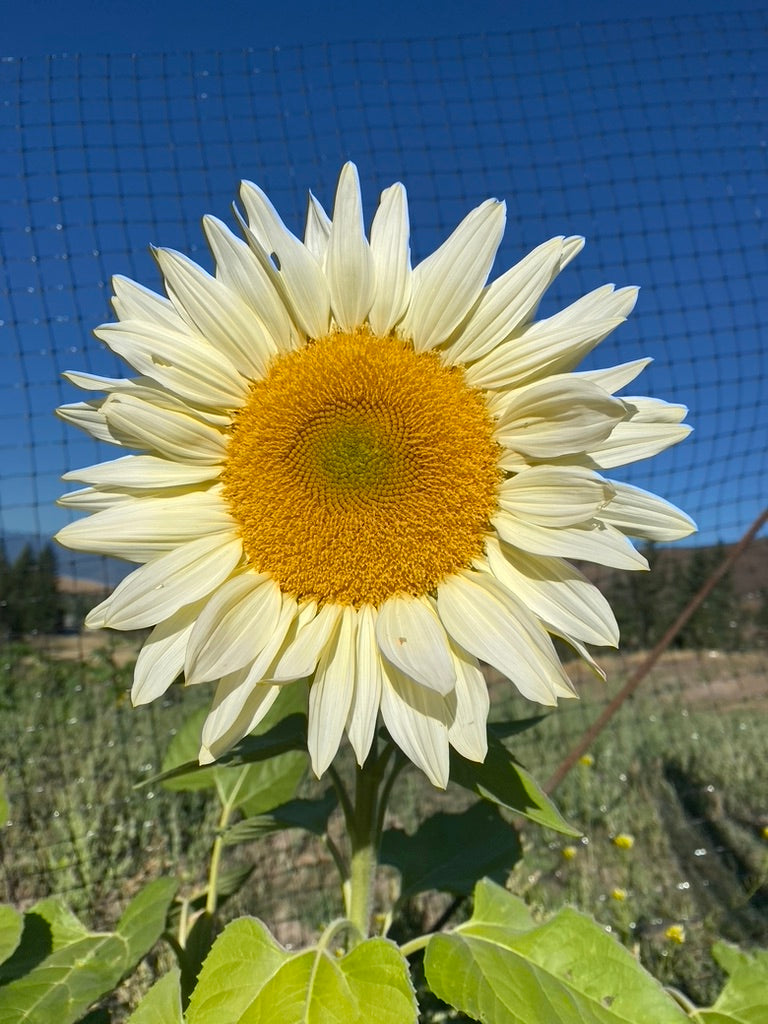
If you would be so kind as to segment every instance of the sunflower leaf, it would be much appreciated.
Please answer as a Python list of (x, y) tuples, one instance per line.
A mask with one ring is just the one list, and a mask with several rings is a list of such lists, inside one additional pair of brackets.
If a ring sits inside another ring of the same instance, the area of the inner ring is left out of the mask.
[(424, 957), (427, 982), (438, 997), (474, 1019), (492, 1021), (496, 1024), (624, 1024), (683, 1024), (690, 1018), (630, 953), (591, 918), (567, 907), (545, 923), (535, 927), (517, 898), (485, 880), (477, 886), (474, 916), (451, 933), (435, 934), (430, 940)]
[(387, 830), (382, 837), (381, 860), (397, 868), (401, 875), (401, 899), (431, 889), (462, 895), (470, 894), (479, 876), (486, 875), (502, 881), (520, 858), (522, 853), (516, 830), (503, 820), (496, 807), (480, 801), (461, 814), (438, 813), (423, 821), (413, 836), (395, 828)]
[(567, 823), (548, 796), (541, 789), (530, 774), (514, 757), (494, 734), (490, 732), (488, 750), (485, 761), (481, 763), (470, 761), (451, 751), (450, 777), (451, 781), (475, 793), (482, 798), (514, 812), (539, 824), (569, 836), (580, 836), (580, 832)]
[(224, 845), (229, 846), (256, 840), (267, 834), (291, 828), (301, 828), (315, 835), (322, 835), (326, 832), (328, 820), (338, 801), (335, 791), (329, 788), (321, 798), (312, 800), (306, 799), (290, 800), (267, 813), (253, 816), (240, 821), (228, 829), (223, 836)]
[(142, 1000), (138, 1007), (128, 1020), (127, 1024), (183, 1024), (179, 983), (180, 973), (177, 968), (173, 968), (152, 986)]
[(703, 1024), (761, 1024), (768, 1019), (768, 951), (761, 950), (748, 954), (739, 954), (731, 948), (724, 956), (723, 943), (718, 943), (717, 959), (729, 972), (729, 977), (721, 993), (711, 1009), (699, 1010), (699, 1016)]
[(20, 942), (24, 925), (23, 915), (10, 905), (2, 904), (0, 908), (0, 964), (7, 960), (15, 951)]

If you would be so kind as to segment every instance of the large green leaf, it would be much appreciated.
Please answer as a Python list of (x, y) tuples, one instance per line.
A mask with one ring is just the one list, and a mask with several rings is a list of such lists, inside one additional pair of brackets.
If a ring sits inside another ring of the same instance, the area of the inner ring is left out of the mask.
[(348, 955), (340, 959), (332, 958), (320, 949), (309, 950), (292, 957), (270, 978), (247, 1009), (238, 1020), (238, 1024), (349, 1024), (416, 1024), (417, 1008), (406, 961), (395, 945), (384, 939), (374, 938), (360, 944)]
[(223, 836), (224, 844), (229, 846), (256, 840), (270, 833), (291, 828), (301, 828), (313, 834), (322, 836), (326, 831), (329, 817), (337, 805), (338, 800), (335, 790), (329, 788), (320, 799), (295, 799), (276, 807), (268, 814), (262, 814), (239, 821), (228, 829)]
[(499, 887), (489, 891), (487, 885), (471, 919), (451, 933), (432, 936), (426, 950), (425, 966), (428, 983), (437, 996), (474, 1019), (499, 1024), (683, 1024), (689, 1018), (633, 956), (593, 920), (567, 907), (546, 923), (524, 931), (518, 929), (518, 903)]
[[(743, 959), (724, 954), (729, 964), (730, 975), (722, 992), (711, 1009), (698, 1011), (702, 1024), (766, 1024), (768, 1020), (768, 951), (759, 951), (753, 954), (742, 954)], [(722, 963), (723, 949), (719, 951), (718, 961)]]
[(568, 825), (552, 801), (541, 789), (530, 774), (516, 760), (499, 739), (490, 732), (488, 751), (485, 761), (481, 763), (470, 761), (451, 750), (450, 779), (486, 800), (508, 809), (539, 824), (570, 836), (579, 836), (580, 832)]
[(480, 801), (460, 814), (438, 813), (423, 821), (413, 835), (394, 829), (386, 831), (382, 837), (381, 860), (397, 868), (401, 875), (401, 898), (432, 889), (463, 895), (471, 893), (479, 877), (485, 875), (503, 881), (522, 854), (517, 834), (513, 826), (504, 821), (496, 808)]
[(0, 908), (0, 964), (7, 960), (14, 952), (20, 943), (23, 929), (23, 915), (10, 905), (2, 904)]
[(152, 986), (142, 1000), (138, 1007), (128, 1020), (127, 1024), (183, 1024), (179, 983), (180, 973), (177, 968), (173, 968)]
[[(259, 763), (290, 751), (307, 751), (306, 715), (295, 713), (287, 716), (263, 734), (249, 735), (220, 757), (214, 766), (200, 766), (195, 756), (138, 783), (137, 788), (162, 782), (167, 788), (190, 789), (204, 789), (216, 786), (216, 773), (227, 766), (240, 767), (244, 765)], [(170, 763), (170, 756), (163, 762)], [(180, 785), (179, 780), (186, 780)]]
[(81, 1017), (93, 1002), (116, 987), (121, 979), (149, 950), (162, 932), (168, 908), (177, 885), (171, 880), (161, 879), (142, 890), (126, 910), (114, 933), (96, 933), (88, 931), (73, 915), (54, 900), (41, 901), (25, 917), (25, 927), (18, 949), (2, 966), (11, 980), (0, 990), (0, 1024), (72, 1024)]
[(200, 972), (198, 983), (191, 997), (187, 1011), (187, 1024), (221, 1024), (237, 1021), (272, 975), (291, 957), (276, 941), (262, 922), (254, 918), (242, 917), (230, 923), (216, 940)]

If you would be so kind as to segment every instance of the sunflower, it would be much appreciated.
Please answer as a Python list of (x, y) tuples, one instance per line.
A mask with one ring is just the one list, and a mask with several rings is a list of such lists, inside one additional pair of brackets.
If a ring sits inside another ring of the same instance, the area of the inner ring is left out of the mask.
[(104, 396), (65, 406), (59, 415), (98, 439), (139, 453), (65, 474), (85, 485), (60, 501), (91, 514), (59, 531), (64, 546), (140, 563), (86, 619), (87, 627), (130, 630), (153, 627), (137, 661), (131, 698), (141, 705), (161, 695), (183, 671), (187, 686), (217, 680), (214, 701), (202, 731), (200, 761), (210, 763), (258, 725), (286, 684), (309, 678), (308, 748), (316, 775), (326, 771), (346, 733), (360, 765), (369, 754), (379, 715), (396, 744), (438, 786), (447, 785), (450, 746), (473, 761), (485, 758), (488, 691), (479, 661), (497, 668), (527, 698), (548, 706), (574, 693), (553, 646), (554, 634), (594, 664), (585, 645), (617, 645), (619, 631), (606, 599), (567, 559), (629, 569), (648, 567), (627, 536), (666, 541), (688, 535), (695, 527), (685, 513), (643, 490), (605, 478), (602, 471), (653, 455), (686, 437), (685, 408), (649, 398), (615, 397), (650, 360), (579, 373), (572, 370), (633, 309), (637, 289), (602, 286), (546, 320), (533, 320), (543, 292), (584, 245), (579, 237), (556, 237), (541, 245), (491, 284), (486, 284), (505, 225), (505, 204), (491, 199), (472, 211), (434, 253), (412, 269), (406, 192), (399, 182), (384, 190), (366, 238), (357, 170), (350, 162), (341, 171), (331, 220), (311, 194), (303, 242), (291, 233), (257, 185), (241, 184), (243, 242), (212, 216), (202, 223), (217, 269), (214, 277), (176, 251), (155, 249), (167, 299), (121, 276), (113, 280), (116, 318), (94, 332), (138, 374), (123, 380), (68, 373), (71, 383)]

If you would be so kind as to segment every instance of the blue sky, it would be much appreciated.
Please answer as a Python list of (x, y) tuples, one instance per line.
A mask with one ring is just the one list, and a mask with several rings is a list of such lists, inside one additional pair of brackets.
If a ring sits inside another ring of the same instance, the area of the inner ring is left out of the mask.
[(410, 191), (414, 256), (426, 256), (472, 205), (493, 194), (508, 201), (508, 225), (496, 272), (552, 234), (585, 234), (589, 244), (576, 265), (559, 280), (541, 310), (545, 315), (605, 281), (642, 286), (640, 302), (631, 320), (602, 344), (589, 365), (606, 365), (651, 354), (656, 362), (639, 380), (636, 391), (690, 405), (695, 437), (662, 457), (614, 474), (667, 496), (698, 518), (704, 543), (738, 538), (766, 501), (766, 354), (760, 330), (768, 318), (765, 245), (766, 189), (765, 20), (757, 5), (719, 15), (720, 4), (645, 4), (642, 16), (604, 4), (483, 4), (295, 5), (43, 2), (30, 2), (5, 11), (0, 71), (0, 378), (0, 530), (50, 533), (68, 518), (53, 506), (62, 471), (112, 456), (51, 417), (52, 406), (81, 396), (59, 380), (64, 368), (119, 375), (125, 371), (89, 334), (108, 315), (109, 274), (122, 273), (158, 287), (148, 243), (176, 246), (206, 264), (198, 220), (207, 211), (227, 219), (240, 177), (251, 177), (268, 190), (290, 224), (300, 230), (308, 187), (330, 206), (338, 167), (349, 157), (358, 162), (369, 215), (381, 188), (400, 178)]

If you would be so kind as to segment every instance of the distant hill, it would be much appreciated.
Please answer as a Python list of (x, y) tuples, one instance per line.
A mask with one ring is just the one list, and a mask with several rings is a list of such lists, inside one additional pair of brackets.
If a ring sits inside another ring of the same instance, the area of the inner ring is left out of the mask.
[(7, 558), (12, 563), (19, 555), (25, 546), (29, 546), (36, 554), (48, 543), (52, 543), (56, 553), (59, 577), (93, 585), (88, 589), (111, 589), (135, 568), (134, 564), (100, 556), (71, 551), (60, 546), (49, 537), (36, 534), (16, 533), (11, 532), (0, 537), (0, 543), (4, 544)]

